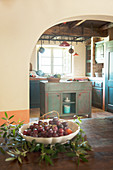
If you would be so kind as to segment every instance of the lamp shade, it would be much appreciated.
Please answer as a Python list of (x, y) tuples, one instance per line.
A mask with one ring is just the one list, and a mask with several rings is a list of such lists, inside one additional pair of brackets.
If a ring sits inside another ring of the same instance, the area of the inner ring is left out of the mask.
[(69, 52), (71, 55), (74, 51), (72, 48), (72, 46), (69, 50)]
[(39, 51), (40, 53), (44, 53), (45, 51), (46, 50), (42, 47), (40, 47)]
[(70, 44), (65, 41), (64, 41), (58, 46), (65, 47), (70, 46)]
[(73, 55), (74, 56), (79, 56), (79, 54), (75, 52)]

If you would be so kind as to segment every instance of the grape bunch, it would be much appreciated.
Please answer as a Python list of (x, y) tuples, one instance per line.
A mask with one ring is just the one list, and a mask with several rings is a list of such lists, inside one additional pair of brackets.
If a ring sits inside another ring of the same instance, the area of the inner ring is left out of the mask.
[(25, 130), (24, 129), (23, 135), (35, 137), (42, 137), (46, 138), (51, 137), (58, 137), (68, 135), (72, 133), (72, 130), (68, 127), (68, 123), (66, 122), (62, 122), (56, 117), (53, 118), (53, 119), (48, 122), (44, 122), (40, 120), (39, 119), (38, 123), (35, 123)]

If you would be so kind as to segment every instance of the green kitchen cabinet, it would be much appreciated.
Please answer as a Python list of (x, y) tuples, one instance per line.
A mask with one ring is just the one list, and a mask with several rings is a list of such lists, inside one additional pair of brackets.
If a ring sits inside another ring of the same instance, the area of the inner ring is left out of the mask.
[(59, 93), (48, 93), (46, 97), (47, 97), (47, 107), (45, 108), (47, 108), (46, 112), (50, 112), (50, 111), (54, 110), (60, 113), (61, 111), (61, 94)]
[(30, 108), (36, 108), (40, 107), (40, 81), (38, 80), (30, 80)]
[[(60, 116), (81, 115), (85, 115), (87, 114), (90, 118), (91, 113), (92, 89), (92, 83), (90, 82), (63, 82), (55, 83), (41, 82), (40, 85), (40, 109), (41, 115), (42, 115), (48, 112), (55, 110), (58, 112), (59, 112)], [(69, 112), (65, 112), (65, 107), (69, 108), (70, 111)], [(66, 99), (67, 97), (69, 101), (67, 102), (66, 103)]]
[(77, 93), (77, 115), (88, 115), (88, 117), (90, 117), (91, 109), (92, 102), (91, 99), (91, 92), (89, 91), (80, 91), (78, 92)]
[(86, 48), (86, 76), (89, 76), (90, 78), (91, 74), (91, 45), (87, 45)]

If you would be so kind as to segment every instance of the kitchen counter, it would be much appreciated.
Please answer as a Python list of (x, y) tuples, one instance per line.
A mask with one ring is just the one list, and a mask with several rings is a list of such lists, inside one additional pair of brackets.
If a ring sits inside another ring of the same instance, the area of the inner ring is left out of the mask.
[(45, 77), (30, 77), (29, 80), (47, 80), (47, 78)]
[(96, 80), (103, 81), (104, 79), (104, 77), (88, 77), (89, 80)]

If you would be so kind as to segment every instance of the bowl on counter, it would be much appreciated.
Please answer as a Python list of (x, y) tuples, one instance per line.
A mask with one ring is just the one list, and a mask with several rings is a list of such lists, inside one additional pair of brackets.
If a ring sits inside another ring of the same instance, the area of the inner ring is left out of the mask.
[(48, 82), (53, 83), (58, 83), (59, 82), (61, 78), (47, 78)]

